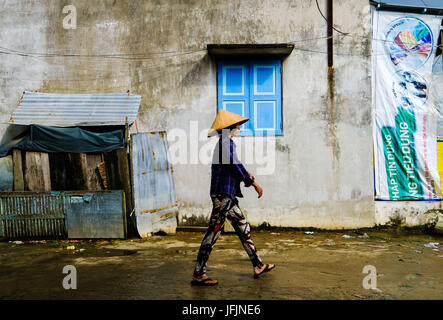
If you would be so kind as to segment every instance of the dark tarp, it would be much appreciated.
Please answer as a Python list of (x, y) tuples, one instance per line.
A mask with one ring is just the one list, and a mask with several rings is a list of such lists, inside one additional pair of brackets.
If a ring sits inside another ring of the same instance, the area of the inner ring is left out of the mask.
[(123, 129), (99, 133), (79, 128), (78, 127), (72, 128), (51, 127), (40, 125), (30, 125), (29, 131), (26, 132), (25, 136), (21, 136), (17, 137), (10, 142), (0, 146), (0, 157), (6, 156), (11, 149), (15, 148), (27, 151), (45, 152), (49, 153), (56, 152), (88, 153), (97, 152), (105, 152), (124, 147), (124, 133)]

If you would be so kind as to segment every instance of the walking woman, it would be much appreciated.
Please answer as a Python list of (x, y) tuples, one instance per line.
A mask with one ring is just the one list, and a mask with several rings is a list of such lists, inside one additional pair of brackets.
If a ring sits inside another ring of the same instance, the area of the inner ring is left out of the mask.
[(243, 181), (246, 187), (253, 186), (258, 194), (258, 198), (262, 197), (263, 189), (255, 182), (255, 178), (247, 171), (238, 159), (232, 137), (238, 135), (240, 129), (240, 125), (249, 120), (249, 119), (224, 110), (220, 110), (215, 119), (209, 132), (208, 136), (218, 134), (219, 138), (214, 150), (211, 171), (211, 179), (210, 194), (213, 206), (208, 228), (202, 242), (197, 256), (197, 260), (192, 278), (191, 285), (202, 286), (208, 286), (217, 285), (218, 281), (209, 278), (206, 274), (206, 264), (213, 247), (222, 231), (226, 217), (232, 225), (251, 261), (254, 270), (253, 277), (257, 278), (267, 272), (271, 271), (275, 266), (274, 264), (264, 264), (258, 254), (250, 233), (250, 226), (246, 220), (239, 206), (237, 197), (243, 197), (240, 188), (240, 182)]

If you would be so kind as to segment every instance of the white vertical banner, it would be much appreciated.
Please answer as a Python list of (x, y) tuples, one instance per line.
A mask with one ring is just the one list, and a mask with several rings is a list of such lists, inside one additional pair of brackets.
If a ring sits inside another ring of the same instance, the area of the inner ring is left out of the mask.
[(435, 200), (441, 198), (440, 181), (437, 164), (437, 119), (438, 115), (430, 94), (430, 86), (432, 78), (432, 66), (434, 61), (439, 30), (442, 18), (438, 16), (400, 13), (381, 11), (374, 11), (373, 29), (374, 107), (374, 154), (376, 199), (383, 200)]

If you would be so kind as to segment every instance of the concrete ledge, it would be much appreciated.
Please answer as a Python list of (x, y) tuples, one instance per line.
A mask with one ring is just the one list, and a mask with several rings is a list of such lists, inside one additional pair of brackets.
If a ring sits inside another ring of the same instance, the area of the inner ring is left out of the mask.
[(377, 225), (383, 225), (396, 224), (408, 227), (415, 227), (436, 224), (437, 221), (442, 214), (443, 210), (443, 201), (375, 201), (375, 220)]
[(207, 229), (207, 227), (199, 226), (177, 226), (176, 231), (179, 232), (179, 231), (186, 232), (205, 232)]
[(207, 49), (210, 55), (216, 57), (225, 58), (243, 56), (264, 56), (278, 58), (282, 58), (291, 54), (291, 53), (294, 48), (294, 44), (286, 43), (282, 43), (280, 44), (208, 44)]
[[(284, 206), (262, 207), (242, 206), (242, 210), (249, 223), (252, 227), (256, 227), (266, 223), (274, 227), (314, 228), (330, 230), (353, 229), (371, 227), (375, 227), (374, 210), (374, 201), (371, 196), (357, 200), (341, 201), (327, 201), (323, 202), (318, 205), (309, 205), (288, 207)], [(205, 208), (191, 207), (180, 207), (179, 220), (179, 225), (191, 225), (198, 226), (207, 225), (211, 206)], [(230, 231), (230, 226), (225, 225), (225, 231)]]

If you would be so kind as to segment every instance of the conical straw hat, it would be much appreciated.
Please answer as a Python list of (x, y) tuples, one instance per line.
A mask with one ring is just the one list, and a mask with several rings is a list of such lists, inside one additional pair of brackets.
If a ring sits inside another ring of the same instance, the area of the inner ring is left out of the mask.
[(241, 116), (237, 114), (224, 110), (220, 110), (217, 115), (208, 133), (208, 137), (215, 135), (217, 131), (231, 126), (237, 124), (241, 125), (249, 120), (249, 118)]

